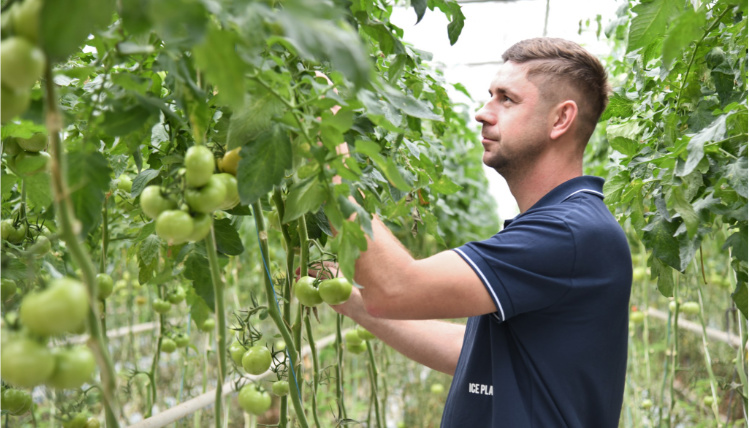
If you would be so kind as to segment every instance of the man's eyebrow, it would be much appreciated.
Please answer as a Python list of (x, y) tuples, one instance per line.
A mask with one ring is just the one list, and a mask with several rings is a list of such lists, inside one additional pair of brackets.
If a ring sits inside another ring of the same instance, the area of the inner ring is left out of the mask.
[(490, 95), (492, 96), (495, 94), (502, 94), (510, 96), (512, 98), (518, 98), (517, 94), (510, 90), (504, 87), (497, 87), (493, 86), (488, 89)]

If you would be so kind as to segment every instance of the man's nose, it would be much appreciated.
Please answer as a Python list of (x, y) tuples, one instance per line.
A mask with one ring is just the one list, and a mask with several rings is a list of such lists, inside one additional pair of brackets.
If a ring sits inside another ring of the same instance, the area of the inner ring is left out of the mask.
[(489, 102), (485, 103), (475, 115), (475, 120), (483, 124), (493, 124), (494, 120), (494, 115), (490, 111), (488, 107)]

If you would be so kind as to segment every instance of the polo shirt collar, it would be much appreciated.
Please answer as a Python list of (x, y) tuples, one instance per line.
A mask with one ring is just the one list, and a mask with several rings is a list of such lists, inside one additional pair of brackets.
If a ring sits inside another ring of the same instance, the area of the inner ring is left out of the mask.
[(604, 199), (603, 190), (604, 178), (593, 176), (580, 176), (569, 180), (559, 185), (546, 194), (529, 209), (524, 213), (519, 214), (516, 218), (505, 220), (505, 227), (514, 220), (522, 216), (526, 213), (541, 208), (558, 204), (570, 197), (581, 192), (592, 194)]

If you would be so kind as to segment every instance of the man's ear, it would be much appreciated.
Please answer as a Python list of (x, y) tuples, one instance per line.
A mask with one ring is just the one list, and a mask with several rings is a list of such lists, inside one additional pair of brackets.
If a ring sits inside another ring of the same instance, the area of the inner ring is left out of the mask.
[(578, 116), (578, 107), (575, 101), (571, 100), (566, 100), (556, 105), (554, 112), (554, 122), (550, 134), (550, 139), (555, 140), (561, 137), (570, 131), (573, 127)]

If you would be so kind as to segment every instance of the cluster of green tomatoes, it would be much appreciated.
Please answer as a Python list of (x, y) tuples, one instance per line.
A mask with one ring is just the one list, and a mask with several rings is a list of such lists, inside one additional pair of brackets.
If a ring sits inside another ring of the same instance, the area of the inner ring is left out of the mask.
[(2, 22), (2, 39), (0, 43), (0, 55), (2, 59), (0, 66), (0, 116), (3, 123), (25, 112), (30, 105), (32, 88), (43, 74), (46, 63), (45, 53), (38, 46), (42, 0), (25, 0), (13, 4), (8, 11), (3, 11)]
[[(230, 168), (224, 168), (224, 172), (216, 172), (216, 161), (211, 150), (205, 146), (197, 145), (187, 149), (184, 160), (184, 186), (180, 193), (179, 201), (171, 194), (158, 185), (151, 185), (142, 190), (140, 197), (141, 208), (146, 215), (155, 220), (155, 232), (171, 245), (200, 241), (206, 237), (211, 229), (214, 211), (231, 209), (239, 203), (239, 197), (236, 176), (236, 165), (233, 165), (233, 175)], [(236, 163), (239, 159), (237, 152)]]

